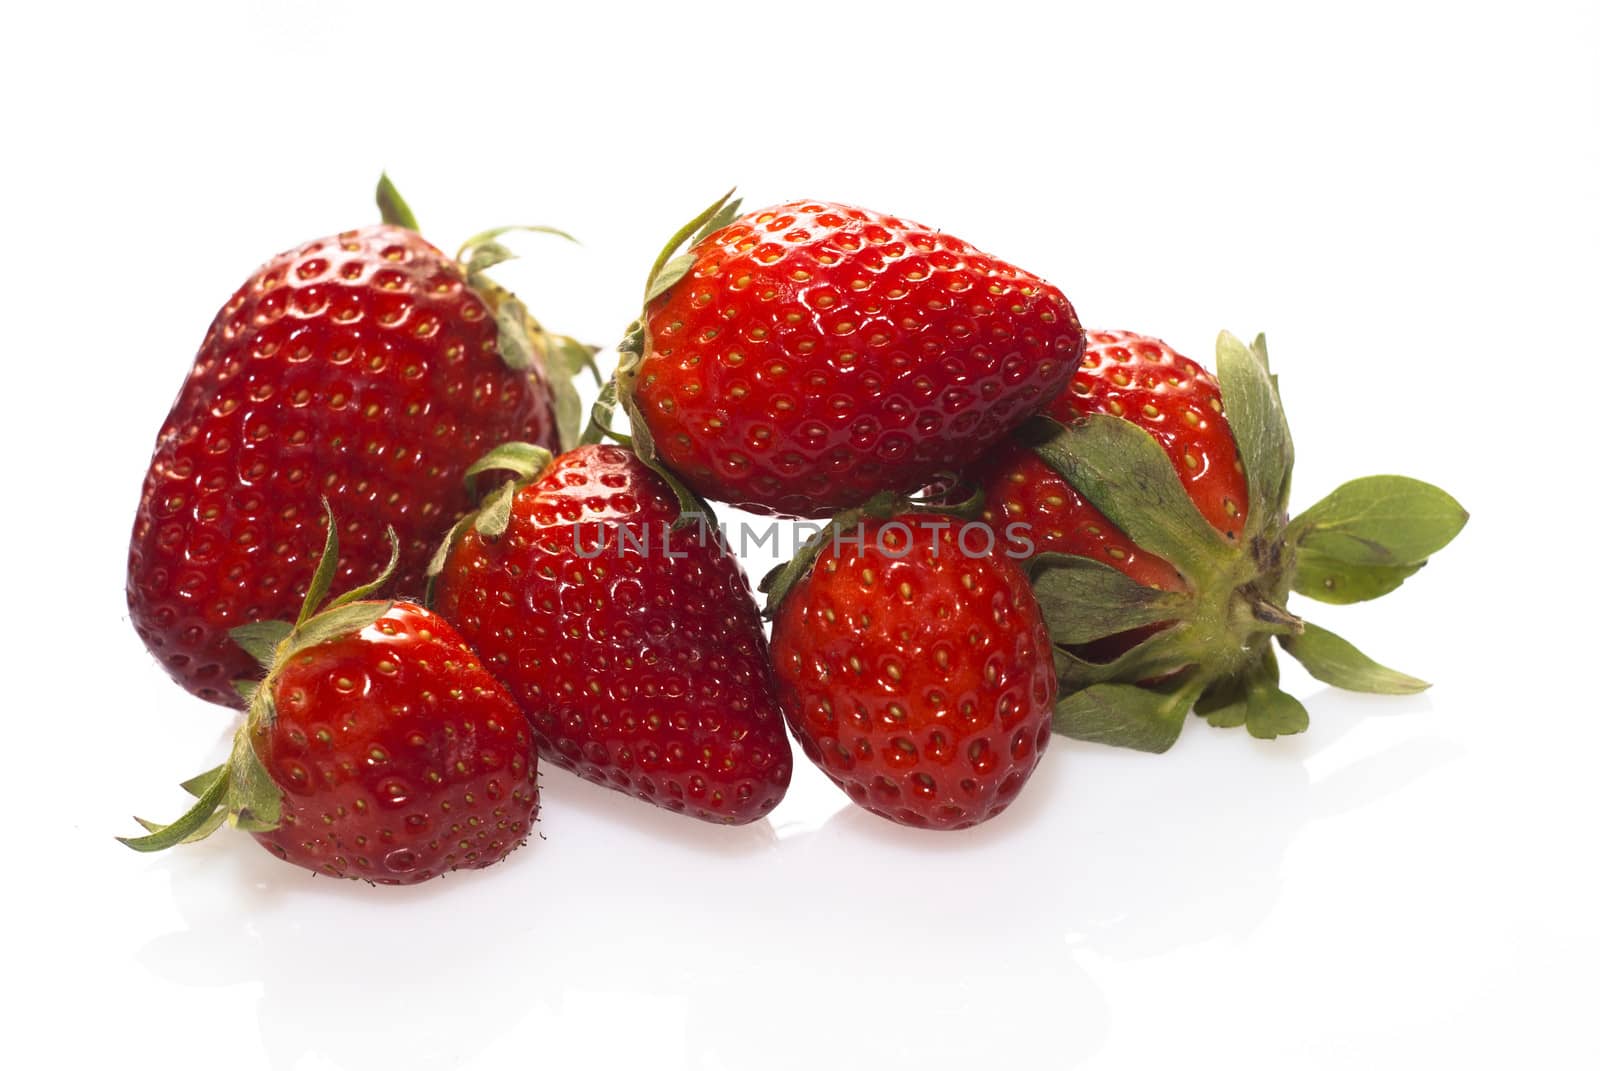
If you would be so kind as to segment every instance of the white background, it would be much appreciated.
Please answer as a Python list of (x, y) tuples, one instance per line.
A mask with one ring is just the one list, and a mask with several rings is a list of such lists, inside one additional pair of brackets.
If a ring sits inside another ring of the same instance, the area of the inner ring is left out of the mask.
[[(25, 5), (8, 9), (0, 49), (6, 601), (0, 779), (6, 824), (2, 1039), (13, 1066), (435, 1069), (450, 1067), (826, 1068), (1595, 1066), (1597, 918), (1593, 572), (1600, 162), (1600, 33), (1593, 4), (904, 5), (902, 12), (811, 2), (766, 7), (539, 5)], [(660, 240), (733, 182), (753, 206), (801, 196), (851, 201), (936, 224), (1055, 280), (1091, 326), (1138, 328), (1206, 361), (1217, 329), (1268, 333), (1299, 447), (1297, 509), (1351, 476), (1396, 470), (1445, 485), (1474, 513), (1464, 536), (1394, 596), (1365, 607), (1300, 609), (1436, 688), (1407, 700), (1351, 697), (1288, 674), (1313, 715), (1309, 734), (1269, 745), (1193, 720), (1174, 752), (1159, 758), (1058, 741), (1017, 807), (976, 832), (944, 836), (901, 830), (853, 808), (806, 763), (770, 824), (716, 830), (547, 772), (541, 836), (501, 867), (400, 891), (312, 879), (235, 834), (150, 859), (116, 845), (134, 811), (164, 817), (184, 805), (176, 783), (222, 756), (228, 718), (172, 687), (131, 632), (122, 599), (126, 540), (150, 443), (213, 312), (258, 262), (299, 241), (374, 219), (369, 187), (387, 166), (438, 243), (505, 221), (561, 224), (585, 240), (581, 249), (531, 236), (502, 275), (550, 325), (603, 342), (619, 337)]]

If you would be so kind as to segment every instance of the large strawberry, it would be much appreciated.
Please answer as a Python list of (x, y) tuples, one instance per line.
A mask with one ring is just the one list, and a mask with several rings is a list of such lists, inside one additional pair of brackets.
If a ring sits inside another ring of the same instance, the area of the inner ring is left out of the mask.
[(1054, 724), (1068, 735), (1159, 751), (1173, 744), (1191, 707), (1219, 726), (1243, 725), (1260, 738), (1301, 731), (1309, 724), (1303, 705), (1280, 689), (1272, 638), (1319, 680), (1372, 693), (1420, 691), (1426, 683), (1376, 664), (1345, 641), (1287, 611), (1291, 590), (1332, 604), (1368, 600), (1395, 589), (1459, 532), (1468, 515), (1448, 494), (1423, 482), (1393, 475), (1351, 481), (1291, 521), (1286, 512), (1293, 450), (1263, 338), (1248, 347), (1226, 332), (1218, 340), (1216, 377), (1158, 340), (1124, 332), (1094, 332), (1072, 386), (1047, 412), (973, 471), (986, 496), (986, 520), (1006, 533), (1008, 555), (1033, 558), (1034, 583), (1055, 641), (1063, 691)]
[(1081, 356), (1084, 337), (1071, 303), (1052, 285), (951, 235), (888, 215), (828, 202), (798, 201), (736, 216), (738, 201), (723, 199), (674, 236), (649, 275), (643, 316), (626, 339), (614, 389), (628, 413), (635, 447), (646, 460), (669, 470), (700, 495), (761, 513), (820, 517), (861, 503), (880, 490), (909, 492), (966, 465), (1064, 389)]
[(325, 551), (297, 621), (240, 626), (234, 637), (259, 657), (267, 677), (248, 690), (249, 708), (227, 763), (185, 784), (199, 798), (190, 811), (169, 826), (146, 823), (147, 835), (124, 842), (146, 852), (206, 836), (225, 821), (251, 832), (273, 855), (316, 872), (386, 884), (413, 884), (455, 869), (484, 867), (499, 861), (526, 839), (537, 813), (536, 756), (529, 727), (522, 711), (445, 620), (413, 603), (365, 601), (393, 570), (400, 546), (391, 531), (394, 555), (378, 580), (331, 600), (317, 613), (335, 571), (339, 545), (331, 518)]
[(742, 570), (713, 527), (687, 524), (672, 490), (630, 452), (615, 446), (587, 445), (553, 460), (536, 448), (509, 445), (490, 454), (472, 471), (507, 470), (515, 476), (486, 497), (482, 510), (458, 525), (436, 560), (435, 606), (480, 653), (486, 664), (524, 706), (545, 759), (597, 783), (708, 821), (733, 824), (757, 820), (778, 804), (789, 783), (793, 762), (776, 701), (760, 618)]
[(420, 592), (424, 568), (437, 541), (469, 504), (461, 474), (486, 448), (511, 437), (556, 444), (558, 408), (574, 422), (577, 403), (563, 370), (588, 352), (568, 339), (543, 333), (518, 301), (483, 274), (510, 255), (492, 230), (469, 241), (458, 263), (424, 241), (387, 178), (378, 191), (386, 222), (311, 242), (271, 259), (247, 280), (216, 316), (156, 442), (133, 527), (126, 582), (133, 626), (174, 679), (203, 699), (237, 705), (231, 680), (255, 673), (254, 662), (227, 635), (238, 624), (292, 615), (307, 589), (323, 538), (320, 497), (331, 500), (345, 524), (341, 580), (370, 576), (387, 554), (384, 529), (392, 525), (402, 540), (397, 586)]
[(1015, 800), (1049, 742), (1056, 685), (1050, 639), (1024, 571), (996, 549), (987, 529), (938, 513), (901, 512), (902, 505), (886, 494), (841, 515), (772, 581), (773, 661), (785, 717), (806, 755), (857, 803), (894, 822), (932, 829), (961, 829), (992, 818)]

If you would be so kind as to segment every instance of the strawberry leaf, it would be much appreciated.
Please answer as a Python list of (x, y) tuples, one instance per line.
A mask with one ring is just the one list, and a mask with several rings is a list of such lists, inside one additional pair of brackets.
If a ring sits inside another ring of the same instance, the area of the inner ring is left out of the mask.
[(470, 282), (475, 288), (480, 282), (478, 277), (492, 268), (500, 264), (516, 258), (516, 254), (503, 244), (492, 241), (486, 241), (470, 247), (470, 252), (464, 264)]
[(134, 819), (149, 832), (144, 836), (132, 838), (117, 838), (120, 842), (137, 851), (148, 852), (160, 851), (184, 842), (205, 829), (229, 792), (231, 781), (225, 773), (215, 779), (184, 814), (172, 823), (165, 825), (150, 823), (140, 819)]
[(385, 171), (380, 176), (376, 192), (376, 199), (382, 222), (415, 231), (419, 231), (416, 217)]
[(1421, 481), (1402, 476), (1380, 475), (1349, 481), (1299, 515), (1292, 524), (1289, 532), (1302, 548), (1334, 560), (1359, 565), (1395, 566), (1420, 564), (1450, 542), (1463, 529), (1469, 515), (1455, 499), (1441, 489)]
[(300, 651), (312, 648), (342, 636), (358, 632), (374, 623), (390, 610), (394, 603), (386, 601), (363, 601), (335, 607), (318, 614), (292, 634), (289, 647), (284, 656), (285, 660)]
[[(533, 233), (551, 235), (564, 239), (575, 244), (581, 244), (570, 234), (560, 229), (544, 225), (507, 225), (493, 228), (474, 235), (463, 242), (456, 259), (466, 264), (469, 274), (475, 274), (472, 263), (479, 249), (488, 246), (495, 246), (501, 249), (506, 248), (496, 240), (509, 233)], [(515, 254), (507, 250), (507, 255), (498, 262), (514, 258)], [(487, 269), (481, 268), (477, 272)]]
[(322, 499), (324, 508), (327, 528), (324, 545), (316, 569), (303, 601), (295, 626), (301, 626), (312, 617), (327, 595), (336, 571), (339, 552), (339, 541), (336, 521), (332, 507), (325, 495)]
[(1144, 587), (1112, 567), (1085, 557), (1046, 553), (1030, 561), (1033, 588), (1054, 642), (1068, 644), (1081, 644), (1142, 626), (1179, 618), (1192, 601), (1190, 594)]
[(504, 532), (509, 523), (513, 499), (517, 488), (517, 481), (509, 480), (487, 496), (472, 523), (475, 531), (488, 540), (498, 539)]
[(697, 259), (692, 252), (686, 252), (675, 257), (663, 265), (651, 282), (645, 293), (644, 300), (646, 305), (658, 298), (688, 274)]
[(498, 445), (473, 462), (464, 472), (464, 481), (470, 496), (477, 498), (477, 477), (487, 471), (505, 471), (515, 476), (520, 483), (536, 480), (552, 462), (552, 456), (549, 450), (533, 444), (513, 441)]
[(1213, 727), (1230, 728), (1245, 725), (1247, 714), (1248, 680), (1244, 674), (1220, 678), (1211, 683), (1194, 704), (1194, 713), (1204, 717)]
[(262, 832), (277, 828), (281, 818), (282, 793), (260, 760), (251, 742), (251, 727), (248, 722), (236, 732), (234, 746), (228, 762), (228, 776), (220, 779), (215, 787), (226, 791), (228, 821), (235, 827), (252, 832)]
[(547, 338), (548, 347), (546, 355), (547, 372), (555, 405), (559, 444), (564, 451), (579, 445), (583, 413), (582, 402), (575, 381), (584, 370), (589, 370), (598, 385), (603, 382), (595, 357), (599, 348), (578, 341), (568, 336), (549, 334)]
[(1132, 684), (1107, 683), (1094, 685), (1066, 696), (1056, 704), (1053, 716), (1053, 731), (1073, 738), (1155, 753), (1167, 752), (1179, 736), (1188, 704), (1187, 693), (1168, 695)]
[[(462, 534), (475, 523), (476, 514), (468, 514), (457, 521), (435, 552), (427, 566), (426, 574), (429, 579), (430, 590), (434, 580), (442, 573), (452, 547)], [(431, 607), (432, 602), (431, 594), (427, 601)]]
[(1260, 535), (1278, 522), (1286, 507), (1293, 460), (1293, 445), (1284, 413), (1265, 361), (1265, 339), (1259, 339), (1259, 352), (1224, 330), (1217, 340), (1217, 375), (1222, 394), (1224, 411), (1240, 453), (1251, 500), (1246, 527), (1247, 536)]
[(1274, 739), (1281, 735), (1290, 735), (1304, 732), (1309, 726), (1309, 715), (1301, 703), (1278, 687), (1279, 672), (1275, 656), (1268, 647), (1263, 652), (1261, 663), (1249, 680), (1246, 691), (1245, 726), (1250, 735), (1259, 739)]
[(1092, 414), (1065, 426), (1039, 416), (1032, 419), (1019, 432), (1044, 461), (1140, 546), (1171, 563), (1200, 589), (1214, 578), (1228, 555), (1235, 552), (1196, 509), (1165, 452), (1148, 432), (1127, 421), (1105, 414)]
[(1306, 622), (1303, 634), (1296, 636), (1279, 636), (1278, 641), (1285, 651), (1298, 660), (1314, 678), (1329, 684), (1349, 690), (1381, 694), (1414, 694), (1429, 688), (1429, 683), (1377, 663), (1338, 635)]
[(225, 775), (226, 771), (225, 763), (193, 777), (181, 783), (180, 787), (192, 797), (199, 798), (212, 786), (217, 779)]
[[(738, 209), (740, 201), (733, 197), (734, 190), (730, 189), (727, 193), (703, 210), (676, 232), (662, 249), (647, 276), (645, 305), (665, 291), (671, 284), (660, 286), (658, 280), (686, 243), (696, 243), (720, 227), (712, 226), (723, 219), (731, 222)], [(681, 278), (687, 270), (687, 266), (678, 271), (677, 278)]]
[(1422, 568), (1424, 562), (1404, 565), (1362, 565), (1345, 562), (1302, 548), (1297, 555), (1292, 590), (1322, 602), (1341, 605), (1365, 601), (1385, 595), (1399, 587), (1409, 577)]
[(264, 668), (270, 669), (277, 647), (289, 634), (293, 627), (290, 623), (281, 621), (264, 621), (247, 623), (229, 630), (229, 637)]

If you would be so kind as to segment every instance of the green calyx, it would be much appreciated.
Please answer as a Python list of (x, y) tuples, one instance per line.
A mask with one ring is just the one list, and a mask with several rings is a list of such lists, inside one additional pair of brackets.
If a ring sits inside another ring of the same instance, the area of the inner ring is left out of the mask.
[(248, 705), (227, 762), (182, 784), (195, 801), (193, 806), (172, 823), (162, 824), (135, 817), (146, 835), (118, 840), (136, 850), (149, 852), (203, 839), (225, 823), (253, 833), (276, 829), (281, 819), (282, 793), (261, 762), (253, 741), (276, 721), (273, 693), (281, 670), (296, 654), (368, 627), (388, 612), (393, 602), (367, 599), (389, 581), (399, 560), (399, 542), (392, 528), (387, 532), (392, 553), (377, 577), (329, 600), (328, 594), (337, 566), (339, 547), (336, 521), (330, 504), (324, 499), (328, 530), (321, 556), (295, 622), (272, 621), (246, 624), (229, 633), (266, 670), (263, 680), (235, 683)]
[[(648, 307), (686, 276), (695, 264), (695, 250), (707, 237), (731, 223), (737, 215), (741, 202), (731, 189), (677, 230), (658, 254), (647, 276), (640, 316), (629, 325), (618, 348), (619, 360), (613, 376), (603, 384), (580, 442), (593, 445), (608, 437), (632, 450), (641, 461), (666, 482), (678, 501), (679, 516), (673, 527), (680, 528), (704, 519), (716, 523), (709, 506), (660, 461), (649, 429), (635, 401), (634, 390), (643, 356), (648, 349)], [(629, 432), (619, 433), (612, 427), (619, 407), (628, 419)]]
[[(489, 541), (500, 539), (508, 526), (516, 492), (541, 478), (553, 460), (552, 453), (543, 447), (523, 442), (510, 442), (496, 446), (468, 467), (463, 477), (469, 494), (478, 504), (476, 509), (459, 519), (443, 539), (430, 560), (426, 571), (428, 587), (425, 602), (432, 605), (435, 582), (444, 569), (451, 549), (463, 534), (470, 528)], [(480, 495), (479, 478), (486, 473), (507, 473), (507, 478)]]
[[(602, 378), (595, 358), (600, 348), (546, 330), (515, 295), (486, 275), (489, 270), (518, 256), (500, 240), (504, 235), (520, 232), (550, 235), (575, 243), (576, 239), (566, 232), (546, 225), (512, 225), (493, 228), (476, 234), (463, 243), (456, 258), (465, 273), (467, 285), (484, 301), (494, 318), (499, 332), (498, 349), (502, 360), (511, 370), (544, 380), (553, 396), (560, 447), (565, 450), (578, 444), (583, 407), (574, 381), (586, 370), (599, 384)], [(385, 172), (379, 179), (376, 198), (383, 222), (418, 232), (415, 215)]]
[(1294, 450), (1263, 337), (1248, 345), (1224, 331), (1217, 344), (1217, 377), (1248, 485), (1249, 511), (1240, 541), (1229, 542), (1200, 516), (1161, 446), (1145, 430), (1118, 418), (1093, 414), (1065, 426), (1037, 417), (1021, 432), (1039, 456), (1137, 544), (1169, 562), (1187, 583), (1181, 592), (1145, 588), (1102, 562), (1066, 555), (1042, 554), (1031, 563), (1034, 588), (1055, 642), (1060, 694), (1053, 725), (1065, 735), (1158, 753), (1176, 741), (1190, 708), (1217, 727), (1242, 726), (1259, 739), (1301, 732), (1309, 725), (1305, 707), (1281, 690), (1273, 643), (1301, 662), (1315, 678), (1339, 687), (1388, 695), (1419, 692), (1427, 683), (1376, 663), (1333, 633), (1304, 621), (1286, 607), (1291, 591), (1331, 604), (1363, 601), (1393, 591), (1460, 531), (1468, 515), (1447, 493), (1405, 477), (1379, 476), (1349, 482), (1290, 522), (1287, 512)]

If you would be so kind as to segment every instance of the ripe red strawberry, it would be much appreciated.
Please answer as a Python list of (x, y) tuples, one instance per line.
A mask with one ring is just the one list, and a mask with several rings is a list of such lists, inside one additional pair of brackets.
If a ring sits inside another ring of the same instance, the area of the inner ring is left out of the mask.
[[(190, 812), (169, 827), (145, 823), (149, 835), (124, 842), (142, 850), (156, 850), (206, 835), (227, 819), (252, 833), (273, 855), (316, 872), (386, 884), (413, 884), (452, 870), (483, 867), (499, 861), (526, 839), (537, 812), (536, 755), (527, 721), (517, 705), (447, 622), (415, 603), (356, 601), (375, 585), (366, 585), (292, 626), (285, 622), (245, 627), (238, 639), (261, 656), (268, 675), (255, 690), (229, 762), (187, 785), (200, 798)], [(313, 584), (307, 611), (325, 594), (331, 567)], [(337, 554), (335, 539), (326, 558), (330, 567)]]
[(1055, 681), (1049, 636), (1024, 572), (1004, 555), (988, 553), (984, 538), (963, 539), (960, 520), (909, 513), (882, 520), (853, 511), (838, 522), (839, 540), (823, 535), (815, 562), (796, 559), (797, 579), (778, 581), (772, 647), (782, 709), (805, 754), (857, 803), (894, 822), (935, 829), (967, 828), (996, 815), (1015, 799), (1049, 742)]
[(424, 568), (441, 535), (470, 504), (461, 485), (462, 473), (487, 447), (512, 437), (556, 445), (556, 413), (545, 358), (570, 353), (570, 341), (542, 334), (516, 299), (484, 277), (481, 270), (510, 255), (487, 234), (473, 241), (468, 265), (451, 259), (418, 236), (408, 213), (386, 184), (379, 193), (389, 222), (314, 241), (272, 259), (252, 275), (217, 314), (156, 442), (133, 526), (126, 591), (133, 626), (174, 679), (200, 698), (237, 706), (231, 682), (256, 668), (227, 634), (236, 624), (291, 615), (306, 591), (323, 537), (320, 498), (330, 499), (345, 523), (341, 581), (371, 575), (386, 558), (385, 527), (392, 526), (402, 539), (397, 587), (420, 592)]
[[(1088, 412), (1120, 417), (1150, 433), (1167, 453), (1186, 490), (1204, 518), (1230, 541), (1238, 541), (1249, 508), (1243, 466), (1223, 409), (1220, 386), (1213, 375), (1159, 340), (1122, 331), (1089, 332), (1084, 358), (1068, 389), (1048, 406), (1045, 414), (1065, 424)], [(1168, 562), (1140, 548), (1022, 442), (1009, 442), (994, 450), (976, 471), (985, 496), (984, 518), (998, 531), (1010, 528), (1017, 534), (1011, 545), (1021, 551), (1025, 540), (1033, 545), (1032, 553), (1074, 554), (1104, 562), (1143, 585), (1178, 592), (1186, 582)]]
[(688, 233), (677, 235), (650, 276), (644, 320), (629, 334), (617, 382), (641, 456), (672, 471), (697, 494), (757, 512), (819, 517), (861, 503), (880, 490), (910, 492), (965, 466), (1063, 390), (1082, 354), (1082, 331), (1070, 302), (1052, 285), (945, 233), (888, 215), (828, 202), (798, 201), (739, 216), (736, 201), (708, 209), (686, 232), (701, 226), (688, 253), (668, 261)]
[(1290, 590), (1329, 602), (1354, 602), (1390, 592), (1452, 538), (1467, 519), (1459, 504), (1435, 487), (1401, 477), (1373, 477), (1348, 483), (1291, 522), (1286, 509), (1294, 453), (1262, 338), (1249, 348), (1225, 332), (1219, 341), (1217, 377), (1157, 340), (1125, 332), (1096, 332), (1069, 391), (1037, 420), (972, 470), (986, 496), (985, 519), (1006, 534), (1011, 554), (1037, 554), (1031, 572), (1057, 651), (1064, 697), (1055, 715), (1056, 728), (1071, 735), (1159, 751), (1171, 746), (1191, 705), (1216, 725), (1245, 725), (1257, 737), (1299, 732), (1308, 724), (1303, 706), (1279, 689), (1272, 637), (1320, 679), (1343, 687), (1380, 692), (1418, 691), (1427, 684), (1376, 664), (1339, 637), (1299, 619), (1285, 608)]
[(789, 783), (793, 760), (776, 703), (760, 617), (737, 561), (712, 528), (678, 527), (680, 512), (672, 490), (630, 452), (614, 446), (583, 446), (551, 462), (543, 451), (500, 450), (483, 467), (507, 469), (518, 476), (489, 497), (477, 517), (460, 524), (439, 559), (434, 604), (473, 646), (528, 713), (540, 751), (547, 760), (599, 784), (704, 820), (730, 824), (756, 821), (778, 804)]

